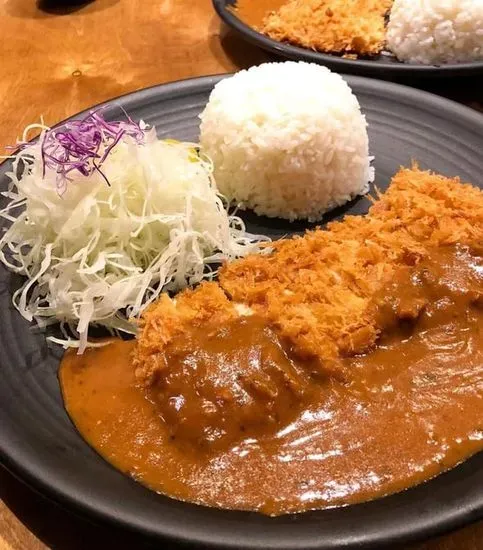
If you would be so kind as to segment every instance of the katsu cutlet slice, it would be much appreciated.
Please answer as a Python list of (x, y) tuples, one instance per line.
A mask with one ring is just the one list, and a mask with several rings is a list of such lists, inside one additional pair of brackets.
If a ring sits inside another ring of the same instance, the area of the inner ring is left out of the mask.
[(278, 10), (270, 13), (264, 20), (261, 31), (273, 39), (281, 42), (285, 41), (298, 46), (329, 53), (354, 53), (360, 55), (374, 55), (381, 52), (385, 44), (385, 17), (392, 5), (393, 0), (290, 0)]
[(147, 308), (140, 321), (140, 333), (138, 337), (133, 359), (137, 378), (148, 383), (157, 373), (166, 367), (164, 352), (166, 348), (171, 342), (183, 337), (190, 330), (201, 328), (206, 328), (207, 332), (232, 321), (239, 317), (239, 313), (222, 289), (217, 283), (206, 282), (193, 289), (188, 289), (180, 293), (174, 299), (163, 293), (158, 301)]
[(245, 258), (225, 265), (220, 274), (219, 283), (204, 283), (194, 290), (186, 290), (172, 299), (165, 295), (144, 313), (134, 354), (134, 363), (139, 380), (149, 383), (156, 372), (166, 368), (163, 352), (170, 342), (183, 337), (195, 328), (202, 327), (206, 332), (215, 331), (243, 315), (255, 314), (263, 319), (299, 356), (317, 360), (322, 372), (340, 357), (364, 351), (374, 344), (382, 331), (370, 307), (372, 298), (390, 282), (399, 268), (417, 265), (435, 247), (457, 244), (475, 246), (483, 246), (483, 191), (461, 181), (414, 169), (402, 169), (394, 178), (388, 190), (375, 202), (366, 216), (348, 216), (342, 221), (329, 224), (327, 230), (314, 230), (300, 237), (273, 242), (273, 253), (266, 255), (250, 255)]
[(284, 240), (273, 243), (274, 253), (268, 256), (251, 255), (242, 260), (226, 264), (220, 274), (219, 283), (233, 301), (246, 304), (256, 313), (262, 314), (299, 355), (307, 357), (318, 357), (322, 363), (331, 358), (365, 351), (375, 343), (381, 331), (370, 307), (372, 298), (391, 281), (398, 269), (416, 265), (433, 248), (457, 243), (470, 246), (483, 244), (483, 192), (478, 188), (460, 183), (458, 178), (452, 179), (415, 169), (402, 170), (394, 177), (388, 190), (372, 205), (367, 216), (347, 216), (343, 221), (329, 224), (326, 230), (318, 230), (306, 233), (303, 237)]

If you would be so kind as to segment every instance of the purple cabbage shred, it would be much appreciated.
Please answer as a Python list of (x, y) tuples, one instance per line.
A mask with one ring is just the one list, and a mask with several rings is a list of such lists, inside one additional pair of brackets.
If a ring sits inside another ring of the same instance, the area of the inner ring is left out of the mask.
[[(67, 122), (61, 127), (46, 131), (41, 139), (42, 171), (44, 178), (47, 169), (52, 170), (57, 173), (57, 186), (60, 194), (64, 192), (68, 182), (72, 180), (72, 172), (76, 171), (85, 176), (89, 176), (97, 171), (110, 186), (109, 181), (101, 169), (102, 165), (110, 153), (124, 137), (130, 137), (138, 144), (142, 144), (144, 140), (144, 133), (140, 126), (126, 114), (126, 121), (106, 121), (102, 115), (102, 108), (89, 113), (84, 119)], [(29, 144), (22, 144), (23, 149)]]

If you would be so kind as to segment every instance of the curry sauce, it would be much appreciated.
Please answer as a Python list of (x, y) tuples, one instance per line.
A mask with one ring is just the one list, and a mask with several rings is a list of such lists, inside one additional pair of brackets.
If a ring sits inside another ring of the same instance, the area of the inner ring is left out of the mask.
[(361, 502), (406, 489), (452, 467), (483, 448), (483, 261), (478, 252), (458, 246), (436, 249), (416, 267), (401, 269), (384, 291), (373, 298), (382, 333), (376, 348), (357, 356), (341, 358), (339, 364), (321, 376), (309, 362), (296, 358), (285, 342), (257, 316), (243, 317), (213, 331), (194, 332), (180, 342), (174, 341), (166, 353), (166, 366), (148, 388), (138, 384), (130, 358), (134, 343), (117, 341), (79, 356), (67, 353), (59, 374), (67, 410), (84, 438), (116, 467), (152, 489), (175, 498), (222, 508), (254, 510), (273, 515)]
[(238, 0), (233, 11), (247, 24), (255, 28), (261, 28), (264, 20), (268, 14), (281, 8), (288, 0)]

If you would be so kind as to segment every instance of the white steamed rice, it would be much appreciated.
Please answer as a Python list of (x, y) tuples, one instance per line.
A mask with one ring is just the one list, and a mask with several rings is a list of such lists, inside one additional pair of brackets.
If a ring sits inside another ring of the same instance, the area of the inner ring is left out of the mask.
[(483, 60), (483, 0), (395, 0), (392, 8), (387, 31), (387, 43), (389, 47), (399, 60), (419, 64), (443, 64)]
[(200, 139), (203, 150), (214, 160), (214, 175), (219, 189), (229, 201), (264, 215), (289, 219), (306, 218), (312, 221), (320, 219), (323, 213), (350, 200), (357, 195), (366, 193), (373, 176), (368, 150), (368, 138), (365, 118), (361, 113), (358, 101), (342, 77), (321, 66), (307, 63), (286, 62), (265, 64), (242, 71), (216, 85), (201, 116)]

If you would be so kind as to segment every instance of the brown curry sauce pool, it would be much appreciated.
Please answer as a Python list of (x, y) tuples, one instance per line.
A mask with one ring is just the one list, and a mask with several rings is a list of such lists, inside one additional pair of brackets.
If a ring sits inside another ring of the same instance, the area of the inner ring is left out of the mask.
[(253, 1), (247, 0), (238, 0), (235, 7), (231, 8), (246, 24), (256, 29), (261, 27), (266, 16), (271, 12), (280, 9), (288, 0), (257, 0)]
[[(391, 328), (370, 353), (341, 360), (343, 376), (313, 380), (301, 362), (293, 359), (273, 331), (255, 316), (243, 318), (210, 334), (194, 331), (185, 342), (177, 343), (167, 356), (173, 367), (162, 391), (138, 387), (129, 357), (135, 343), (118, 341), (80, 356), (67, 353), (59, 373), (67, 410), (83, 437), (114, 466), (155, 490), (178, 499), (219, 507), (252, 510), (274, 515), (365, 501), (408, 488), (450, 468), (483, 448), (483, 258), (463, 248), (440, 249), (413, 272), (404, 273), (379, 299), (377, 310)], [(200, 412), (196, 383), (204, 384), (204, 391), (212, 392), (224, 387), (237, 387), (236, 365), (249, 369), (252, 399), (249, 407), (229, 408), (225, 417), (210, 418), (210, 411)], [(199, 435), (207, 432), (216, 434), (205, 440)]]

